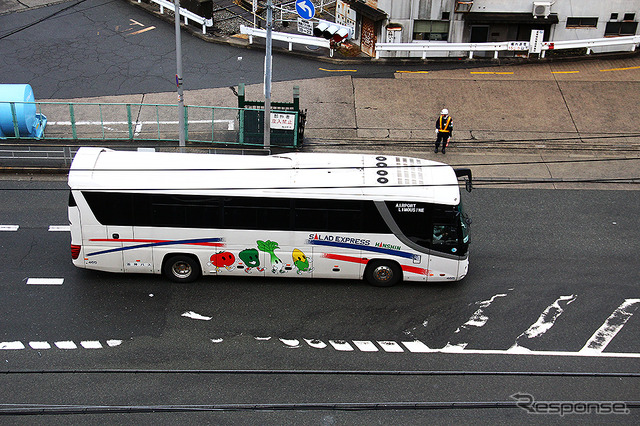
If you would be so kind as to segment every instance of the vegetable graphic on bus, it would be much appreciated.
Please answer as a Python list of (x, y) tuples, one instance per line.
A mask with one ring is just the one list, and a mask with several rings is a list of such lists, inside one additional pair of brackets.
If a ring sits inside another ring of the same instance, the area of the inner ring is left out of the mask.
[(270, 240), (265, 241), (259, 240), (257, 242), (258, 249), (267, 253), (270, 254), (270, 262), (272, 267), (271, 271), (273, 274), (282, 273), (286, 272), (284, 263), (282, 261), (275, 253), (275, 249), (279, 249), (278, 243)]
[(313, 271), (313, 267), (311, 265), (311, 259), (307, 258), (305, 254), (297, 248), (293, 250), (292, 255), (294, 265), (297, 269), (297, 274), (301, 274), (304, 272), (310, 273)]
[(219, 272), (221, 268), (225, 268), (229, 271), (235, 270), (234, 264), (236, 260), (235, 256), (230, 252), (218, 252), (211, 256), (210, 261), (211, 264), (216, 267), (216, 272)]
[(249, 248), (251, 249), (246, 249), (240, 252), (239, 255), (240, 258), (244, 263), (246, 267), (245, 270), (246, 273), (251, 273), (251, 269), (254, 268), (260, 272), (264, 272), (265, 268), (261, 268), (260, 265), (259, 254), (258, 250), (254, 248)]

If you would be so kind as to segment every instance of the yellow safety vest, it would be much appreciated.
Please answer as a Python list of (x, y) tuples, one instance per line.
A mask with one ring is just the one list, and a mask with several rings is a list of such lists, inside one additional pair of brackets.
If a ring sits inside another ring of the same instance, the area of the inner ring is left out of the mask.
[(442, 132), (450, 132), (450, 130), (448, 128), (451, 121), (451, 116), (447, 117), (446, 123), (445, 123), (443, 127), (443, 118), (441, 115), (439, 118), (439, 131)]

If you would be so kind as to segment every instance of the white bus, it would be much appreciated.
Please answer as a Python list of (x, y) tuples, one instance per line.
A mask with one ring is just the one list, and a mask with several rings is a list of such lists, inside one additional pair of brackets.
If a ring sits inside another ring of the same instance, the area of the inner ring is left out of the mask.
[(448, 165), (427, 160), (389, 155), (294, 153), (266, 156), (223, 155), (124, 151), (83, 147), (75, 155), (69, 174), (70, 191), (68, 212), (71, 231), (71, 250), (74, 266), (113, 272), (164, 274), (175, 282), (190, 282), (202, 275), (269, 276), (365, 279), (374, 285), (389, 286), (401, 281), (454, 281), (462, 279), (468, 272), (468, 220), (462, 209), (457, 173)]

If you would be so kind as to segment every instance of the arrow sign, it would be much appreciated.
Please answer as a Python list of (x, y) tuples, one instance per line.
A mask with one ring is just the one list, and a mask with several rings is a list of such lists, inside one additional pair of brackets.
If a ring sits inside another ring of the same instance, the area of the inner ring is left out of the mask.
[(311, 0), (297, 0), (296, 3), (296, 11), (301, 18), (308, 20), (314, 17), (315, 13), (315, 7)]

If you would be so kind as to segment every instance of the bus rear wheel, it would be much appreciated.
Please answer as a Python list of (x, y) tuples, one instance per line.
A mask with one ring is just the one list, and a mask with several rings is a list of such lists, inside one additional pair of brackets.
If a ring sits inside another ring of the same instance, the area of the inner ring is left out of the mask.
[(386, 261), (372, 261), (368, 263), (364, 273), (365, 279), (372, 285), (380, 287), (389, 287), (394, 285), (401, 281), (402, 277), (401, 269), (397, 263)]
[(163, 267), (163, 271), (166, 277), (175, 282), (180, 283), (189, 283), (195, 281), (200, 276), (201, 272), (199, 262), (194, 258), (184, 255), (174, 255), (166, 260)]

